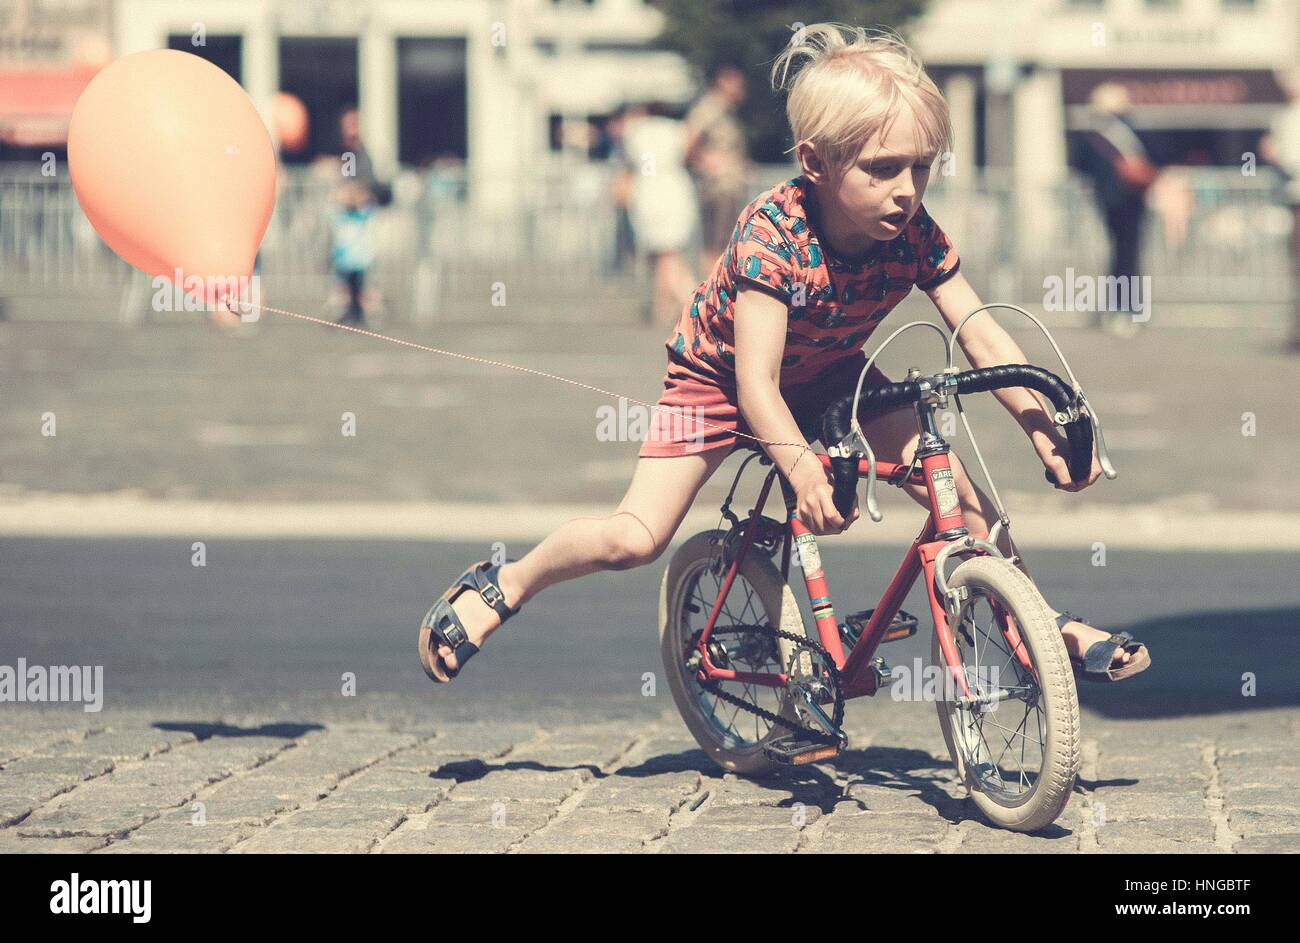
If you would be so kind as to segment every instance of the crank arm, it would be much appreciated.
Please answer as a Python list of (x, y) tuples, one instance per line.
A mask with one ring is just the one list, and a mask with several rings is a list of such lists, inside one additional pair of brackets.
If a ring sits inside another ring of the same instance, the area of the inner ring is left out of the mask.
[(841, 746), (847, 744), (847, 737), (840, 729), (836, 727), (832, 720), (824, 711), (804, 685), (798, 684), (794, 687), (813, 717), (827, 734), (837, 739)]

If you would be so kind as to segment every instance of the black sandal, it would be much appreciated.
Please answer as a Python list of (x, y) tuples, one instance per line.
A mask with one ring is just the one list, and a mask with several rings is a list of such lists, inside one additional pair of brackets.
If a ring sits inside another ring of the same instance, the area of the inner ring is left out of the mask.
[[(1136, 641), (1128, 631), (1112, 634), (1108, 639), (1096, 641), (1087, 650), (1082, 658), (1070, 657), (1075, 677), (1084, 680), (1096, 682), (1118, 682), (1143, 671), (1150, 666), (1150, 657), (1144, 644)], [(1063, 630), (1070, 621), (1078, 621), (1086, 624), (1087, 620), (1066, 610), (1056, 618), (1057, 627)], [(1114, 656), (1121, 649), (1132, 656), (1128, 662), (1113, 667)]]
[[(469, 590), (477, 592), (486, 604), (499, 613), (501, 626), (513, 615), (521, 611), (522, 606), (510, 609), (498, 584), (500, 565), (485, 560), (472, 565), (443, 594), (426, 614), (421, 623), (418, 636), (420, 662), (427, 676), (436, 682), (443, 683), (456, 677), (469, 659), (480, 650), (470, 639), (452, 604), (462, 591)], [(454, 670), (450, 668), (437, 650), (443, 643), (451, 648), (458, 664)], [(433, 670), (434, 665), (440, 667), (446, 674), (446, 679), (440, 678)]]

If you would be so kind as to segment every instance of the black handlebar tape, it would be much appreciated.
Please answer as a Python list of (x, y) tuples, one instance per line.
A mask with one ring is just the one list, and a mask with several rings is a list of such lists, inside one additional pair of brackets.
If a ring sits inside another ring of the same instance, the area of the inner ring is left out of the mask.
[(840, 515), (847, 521), (851, 513), (856, 496), (859, 475), (857, 458), (847, 459), (837, 459), (831, 458), (831, 471), (833, 482), (833, 502)]
[[(1091, 470), (1093, 449), (1093, 429), (1090, 419), (1084, 415), (1064, 425), (1064, 430), (1069, 444), (1068, 465), (1072, 481), (1077, 483), (1086, 481)], [(1045, 479), (1055, 487), (1057, 483), (1051, 472), (1045, 469)]]
[[(958, 375), (958, 392), (984, 391), (1009, 386), (1022, 386), (1037, 390), (1046, 396), (1057, 411), (1067, 411), (1074, 400), (1073, 392), (1060, 378), (1048, 371), (1032, 365), (1005, 365), (971, 371)], [(1067, 463), (1072, 482), (1087, 481), (1092, 463), (1093, 432), (1091, 420), (1084, 415), (1063, 425), (1068, 445)], [(1057, 484), (1051, 473), (1045, 470), (1046, 480), (1053, 485)], [(1016, 383), (1005, 382), (1008, 377), (1016, 377)]]
[[(957, 393), (985, 392), (1008, 387), (1025, 387), (1036, 390), (1046, 396), (1057, 411), (1067, 411), (1074, 399), (1073, 391), (1056, 375), (1042, 368), (1027, 364), (1009, 364), (971, 370), (956, 375)], [(1082, 416), (1064, 426), (1070, 449), (1067, 461), (1072, 481), (1085, 481), (1091, 469), (1092, 447), (1092, 428), (1089, 418)], [(920, 384), (914, 380), (873, 387), (863, 387), (859, 401), (860, 411), (879, 410), (918, 401), (921, 393)], [(858, 482), (858, 458), (830, 458), (835, 507), (845, 518), (851, 512)], [(842, 441), (849, 432), (853, 395), (849, 394), (832, 403), (823, 414), (823, 442), (829, 446)], [(1053, 483), (1050, 472), (1046, 472), (1049, 482)]]
[[(838, 512), (847, 520), (854, 504), (859, 476), (859, 459), (855, 457), (832, 457), (830, 461), (833, 486), (833, 501)], [(914, 380), (872, 387), (864, 387), (859, 400), (860, 411), (884, 409), (917, 401), (921, 393), (920, 384)], [(840, 442), (848, 435), (851, 425), (852, 393), (833, 402), (824, 413), (822, 428), (822, 442), (829, 447)]]
[(1070, 447), (1069, 469), (1074, 482), (1083, 482), (1087, 480), (1092, 467), (1093, 449), (1093, 430), (1091, 418), (1081, 415), (1075, 420), (1065, 424), (1065, 431)]
[(958, 393), (983, 392), (1009, 387), (1024, 387), (1036, 390), (1044, 394), (1058, 411), (1066, 411), (1074, 399), (1071, 389), (1056, 375), (1042, 368), (1027, 364), (1009, 364), (967, 371), (957, 375)]

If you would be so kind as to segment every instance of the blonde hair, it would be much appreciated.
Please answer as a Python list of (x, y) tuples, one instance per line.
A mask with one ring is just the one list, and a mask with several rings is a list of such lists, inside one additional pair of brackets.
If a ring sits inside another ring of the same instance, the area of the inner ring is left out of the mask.
[(952, 136), (949, 112), (943, 96), (914, 53), (896, 33), (830, 23), (801, 26), (772, 65), (771, 79), (774, 90), (789, 87), (786, 111), (796, 150), (801, 141), (811, 142), (822, 159), (831, 167), (841, 171), (855, 161), (868, 140), (877, 133), (883, 133), (906, 105), (915, 117), (925, 148), (937, 154), (948, 146)]

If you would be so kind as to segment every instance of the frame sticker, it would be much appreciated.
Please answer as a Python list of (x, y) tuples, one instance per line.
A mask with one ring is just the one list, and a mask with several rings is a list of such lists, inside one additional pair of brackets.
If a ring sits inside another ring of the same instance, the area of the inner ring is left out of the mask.
[(820, 552), (814, 535), (810, 533), (799, 534), (795, 539), (801, 566), (806, 575), (811, 576), (821, 572), (821, 565)]
[(953, 514), (959, 507), (959, 501), (952, 468), (937, 468), (931, 474), (931, 479), (940, 518), (946, 518)]

